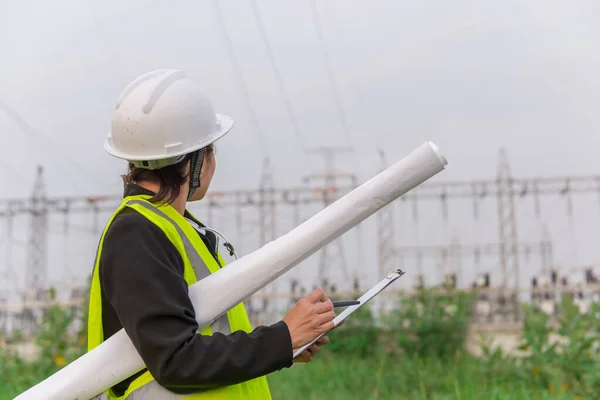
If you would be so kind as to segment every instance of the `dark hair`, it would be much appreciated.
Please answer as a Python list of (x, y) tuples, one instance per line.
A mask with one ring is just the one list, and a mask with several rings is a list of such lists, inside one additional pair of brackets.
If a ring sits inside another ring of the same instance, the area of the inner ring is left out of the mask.
[[(153, 203), (163, 202), (170, 204), (179, 196), (182, 185), (189, 181), (189, 175), (185, 171), (192, 154), (188, 154), (183, 160), (176, 164), (154, 170), (150, 170), (136, 167), (133, 163), (129, 163), (127, 174), (122, 177), (125, 184), (134, 184), (145, 181), (149, 181), (158, 183), (160, 188), (149, 201)], [(215, 152), (215, 146), (211, 144), (205, 148), (204, 163), (211, 162)]]

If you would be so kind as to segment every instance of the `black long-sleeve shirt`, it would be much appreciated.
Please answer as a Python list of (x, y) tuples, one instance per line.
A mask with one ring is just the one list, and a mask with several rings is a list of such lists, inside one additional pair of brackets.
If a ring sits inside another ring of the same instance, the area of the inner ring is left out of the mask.
[[(183, 277), (184, 264), (180, 254), (161, 229), (134, 210), (126, 209), (115, 218), (106, 235), (100, 260), (99, 276), (101, 281), (104, 337), (108, 338), (122, 328), (126, 331), (147, 367), (159, 384), (176, 393), (186, 394), (238, 383), (262, 376), (292, 365), (292, 343), (287, 325), (282, 321), (270, 326), (261, 326), (248, 333), (238, 331), (228, 335), (217, 333), (207, 336), (196, 334), (198, 328), (193, 307), (188, 295), (188, 286)], [(145, 370), (112, 387), (116, 394), (122, 395), (130, 383)], [(153, 194), (136, 185), (127, 185), (125, 195)], [(200, 235), (215, 257), (215, 238), (209, 231), (206, 236)]]

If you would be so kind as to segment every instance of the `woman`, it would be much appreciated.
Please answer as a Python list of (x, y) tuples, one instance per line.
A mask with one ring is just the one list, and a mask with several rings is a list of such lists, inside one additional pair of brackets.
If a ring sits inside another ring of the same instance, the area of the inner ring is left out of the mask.
[[(111, 155), (128, 161), (123, 202), (109, 221), (100, 240), (94, 271), (90, 300), (88, 351), (93, 349), (123, 327), (144, 361), (147, 368), (99, 395), (102, 399), (269, 399), (270, 395), (266, 375), (292, 365), (293, 350), (308, 343), (320, 334), (333, 328), (333, 305), (318, 288), (296, 304), (279, 323), (252, 329), (242, 303), (199, 333), (193, 307), (188, 296), (188, 286), (225, 266), (218, 251), (216, 236), (186, 210), (186, 202), (201, 200), (207, 192), (216, 167), (214, 143), (232, 129), (233, 119), (215, 112), (208, 98), (183, 72), (175, 70), (158, 70), (141, 75), (126, 87), (117, 102), (111, 130), (104, 147)], [(329, 340), (325, 337), (296, 360), (307, 362)]]

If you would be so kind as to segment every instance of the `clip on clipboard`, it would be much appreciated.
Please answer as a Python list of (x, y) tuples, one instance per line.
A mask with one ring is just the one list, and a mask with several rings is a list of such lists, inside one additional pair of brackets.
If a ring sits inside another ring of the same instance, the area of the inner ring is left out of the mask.
[[(334, 327), (338, 326), (343, 321), (354, 312), (360, 308), (382, 291), (393, 282), (406, 273), (399, 269), (392, 271), (382, 280), (368, 291), (361, 296), (358, 300), (360, 304), (346, 308), (342, 313), (333, 319)], [(327, 333), (323, 333), (315, 339), (295, 352), (293, 356), (294, 359), (319, 339)]]

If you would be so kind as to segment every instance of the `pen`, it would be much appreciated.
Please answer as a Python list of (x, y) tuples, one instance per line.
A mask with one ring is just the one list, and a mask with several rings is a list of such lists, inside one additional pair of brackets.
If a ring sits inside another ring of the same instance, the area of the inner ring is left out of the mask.
[(354, 300), (350, 300), (346, 301), (332, 301), (334, 308), (343, 307), (357, 305), (361, 304), (360, 303), (360, 301)]

